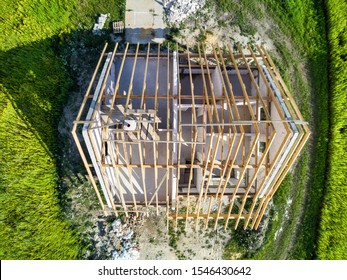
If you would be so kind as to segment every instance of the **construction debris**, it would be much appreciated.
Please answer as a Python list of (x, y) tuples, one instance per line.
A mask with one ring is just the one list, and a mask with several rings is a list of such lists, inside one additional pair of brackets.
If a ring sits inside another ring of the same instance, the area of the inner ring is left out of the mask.
[(138, 258), (140, 254), (136, 242), (134, 242), (133, 238), (134, 233), (132, 229), (131, 228), (130, 229), (128, 224), (123, 224), (121, 220), (117, 219), (112, 223), (112, 227), (114, 232), (120, 243), (120, 247), (112, 252), (112, 258), (116, 260), (116, 259), (129, 260), (134, 260)]
[(124, 25), (123, 21), (114, 21), (113, 24), (113, 33), (116, 34), (123, 33), (124, 29)]
[(117, 218), (111, 222), (109, 217), (100, 216), (96, 218), (94, 225), (88, 230), (89, 234), (92, 238), (90, 247), (85, 256), (88, 259), (113, 259), (134, 260), (139, 258), (140, 254), (138, 246), (133, 229), (132, 228), (139, 222), (135, 219), (130, 217), (126, 219)]
[(205, 3), (205, 0), (164, 0), (163, 3), (167, 22), (171, 25), (177, 25), (179, 24), (188, 17), (199, 9), (203, 7)]
[(107, 19), (110, 15), (111, 14), (102, 14), (98, 17), (97, 21), (98, 22), (94, 24), (92, 32), (95, 35), (99, 35), (101, 34), (101, 30), (102, 30)]

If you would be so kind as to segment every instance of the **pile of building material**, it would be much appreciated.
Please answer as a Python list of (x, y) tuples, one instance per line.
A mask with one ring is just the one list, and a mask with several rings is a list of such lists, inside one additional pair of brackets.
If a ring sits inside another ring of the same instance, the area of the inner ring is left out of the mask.
[(93, 27), (92, 33), (96, 35), (100, 35), (101, 34), (101, 30), (102, 30), (107, 19), (110, 15), (111, 14), (100, 14), (100, 15), (97, 20), (97, 24), (96, 22)]
[(112, 218), (102, 216), (98, 216), (94, 221), (93, 226), (89, 228), (87, 234), (91, 237), (90, 246), (84, 257), (87, 259), (117, 259), (132, 260), (137, 259), (140, 255), (138, 246), (133, 229), (133, 227), (137, 225), (138, 219), (129, 217), (124, 219), (118, 218), (112, 221)]
[(114, 34), (118, 34), (123, 33), (124, 29), (124, 25), (123, 21), (114, 21), (113, 24), (113, 32)]
[(193, 14), (199, 9), (203, 7), (205, 3), (205, 0), (164, 0), (163, 3), (167, 22), (171, 25), (177, 25), (179, 24), (192, 14)]
[(134, 233), (132, 229), (130, 228), (128, 224), (123, 224), (121, 220), (120, 219), (116, 219), (112, 224), (113, 231), (120, 242), (120, 245), (116, 251), (115, 249), (112, 253), (112, 258), (116, 260), (116, 259), (129, 260), (134, 260), (138, 258), (139, 256), (139, 250), (136, 243), (133, 238), (134, 238)]

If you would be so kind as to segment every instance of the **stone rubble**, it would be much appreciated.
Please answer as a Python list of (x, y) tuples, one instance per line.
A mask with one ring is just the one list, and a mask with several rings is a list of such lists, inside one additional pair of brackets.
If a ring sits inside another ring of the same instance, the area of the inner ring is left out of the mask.
[(89, 234), (92, 238), (93, 245), (90, 248), (85, 257), (89, 259), (110, 259), (135, 260), (139, 258), (140, 254), (138, 245), (132, 228), (137, 222), (133, 220), (129, 219), (125, 221), (119, 218), (116, 218), (111, 222), (101, 216), (96, 219), (93, 227), (89, 230)]
[(169, 25), (178, 25), (189, 16), (194, 13), (199, 9), (203, 7), (205, 3), (205, 0), (163, 0), (163, 4), (167, 21)]
[(113, 230), (117, 238), (119, 238), (121, 246), (119, 250), (114, 250), (112, 253), (112, 258), (115, 260), (119, 259), (124, 260), (136, 260), (139, 256), (139, 250), (137, 246), (136, 242), (133, 241), (133, 237), (134, 233), (132, 229), (126, 224), (122, 224), (121, 220), (120, 219), (116, 219), (112, 224)]
[(100, 15), (97, 20), (97, 24), (96, 22), (93, 27), (92, 32), (95, 35), (101, 35), (101, 30), (102, 30), (107, 19), (110, 15), (111, 14), (100, 14)]

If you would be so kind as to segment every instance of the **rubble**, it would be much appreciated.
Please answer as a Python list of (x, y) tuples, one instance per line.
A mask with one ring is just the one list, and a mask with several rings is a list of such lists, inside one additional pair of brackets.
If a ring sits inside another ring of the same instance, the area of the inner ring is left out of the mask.
[(163, 3), (164, 9), (165, 11), (166, 19), (169, 25), (178, 25), (189, 16), (194, 13), (199, 9), (203, 7), (205, 3), (205, 0), (164, 0)]
[(122, 224), (122, 222), (120, 219), (116, 219), (112, 224), (112, 227), (115, 234), (118, 239), (119, 237), (120, 245), (120, 249), (112, 251), (112, 258), (116, 260), (116, 259), (129, 260), (134, 260), (138, 258), (140, 253), (139, 254), (139, 249), (137, 246), (136, 242), (133, 241), (134, 232), (133, 231), (127, 224)]
[(96, 220), (94, 226), (89, 231), (89, 235), (91, 236), (93, 245), (90, 247), (89, 251), (85, 257), (89, 259), (111, 259), (134, 260), (139, 258), (140, 254), (139, 249), (132, 226), (134, 226), (134, 221), (130, 219), (124, 221), (120, 218), (116, 218), (111, 222), (101, 215)]
[(101, 34), (101, 30), (102, 30), (107, 19), (110, 15), (111, 14), (100, 14), (100, 15), (97, 20), (97, 23), (94, 24), (92, 32), (95, 35), (99, 35)]

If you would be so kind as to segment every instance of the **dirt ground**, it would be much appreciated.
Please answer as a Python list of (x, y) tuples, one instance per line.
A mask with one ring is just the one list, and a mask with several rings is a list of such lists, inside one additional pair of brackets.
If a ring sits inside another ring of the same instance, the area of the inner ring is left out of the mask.
[(221, 47), (228, 45), (240, 44), (242, 46), (246, 46), (247, 44), (256, 45), (263, 44), (267, 50), (271, 51), (275, 49), (274, 43), (269, 36), (272, 31), (273, 23), (270, 17), (262, 21), (258, 21), (249, 17), (249, 23), (254, 29), (254, 34), (248, 34), (242, 31), (239, 25), (233, 22), (233, 17), (232, 13), (218, 13), (214, 5), (207, 5), (197, 13), (185, 20), (178, 26), (179, 34), (175, 36), (175, 39), (178, 43), (193, 47), (199, 42), (205, 42), (207, 49), (212, 48), (212, 44), (218, 43)]
[(184, 223), (179, 223), (177, 230), (172, 226), (170, 224), (170, 229), (167, 228), (166, 216), (164, 214), (160, 216), (152, 215), (145, 217), (142, 222), (135, 230), (137, 236), (136, 240), (140, 249), (140, 255), (139, 259), (164, 260), (175, 260), (179, 259), (196, 260), (216, 260), (223, 259), (224, 248), (230, 237), (228, 233), (221, 226), (215, 231), (212, 229), (205, 229), (202, 221), (198, 226), (198, 228), (195, 232), (195, 222), (192, 221), (185, 227)]

